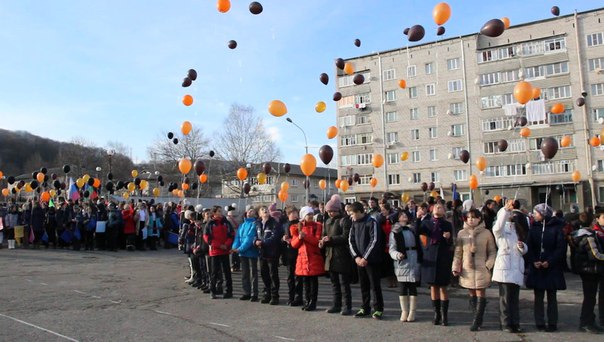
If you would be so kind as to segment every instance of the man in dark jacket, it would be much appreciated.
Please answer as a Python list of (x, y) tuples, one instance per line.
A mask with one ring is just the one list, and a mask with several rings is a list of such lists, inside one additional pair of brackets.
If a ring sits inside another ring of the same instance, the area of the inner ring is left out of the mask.
[(384, 305), (380, 281), (379, 266), (382, 260), (384, 245), (384, 239), (382, 230), (378, 225), (377, 221), (363, 211), (363, 206), (360, 202), (356, 202), (351, 205), (353, 223), (350, 232), (349, 243), (350, 252), (358, 267), (359, 279), (362, 295), (362, 307), (355, 315), (355, 317), (364, 317), (370, 315), (370, 290), (372, 290), (374, 298), (373, 304), (374, 310), (372, 317), (376, 319), (381, 319), (383, 315), (383, 309)]
[(491, 232), (492, 228), (494, 222), (496, 218), (497, 210), (496, 208), (497, 204), (494, 200), (490, 199), (488, 199), (482, 208), (481, 213), (483, 217), (483, 220), (485, 224), (485, 228)]
[(282, 239), (284, 244), (286, 245), (286, 260), (288, 275), (287, 279), (288, 289), (288, 300), (287, 304), (291, 306), (300, 306), (304, 303), (302, 299), (303, 285), (302, 278), (295, 275), (295, 271), (298, 253), (298, 249), (291, 247), (291, 235), (290, 226), (299, 224), (299, 210), (295, 207), (288, 207), (286, 210), (288, 220), (285, 224), (284, 234)]
[(279, 291), (280, 283), (278, 270), (280, 245), (283, 234), (283, 230), (281, 225), (276, 219), (271, 216), (267, 206), (262, 206), (259, 212), (260, 218), (256, 223), (257, 239), (255, 242), (255, 246), (260, 249), (260, 268), (261, 274), (264, 284), (264, 295), (261, 301), (262, 304), (270, 303), (270, 305), (279, 305)]

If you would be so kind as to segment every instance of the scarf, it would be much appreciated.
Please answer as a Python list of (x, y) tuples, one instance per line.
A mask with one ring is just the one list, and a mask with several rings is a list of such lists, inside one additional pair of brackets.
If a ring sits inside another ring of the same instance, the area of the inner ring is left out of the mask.
[(440, 240), (442, 236), (442, 231), (440, 227), (440, 220), (437, 218), (433, 217), (431, 221), (432, 221), (432, 228), (430, 238), (430, 244), (433, 245), (438, 245)]

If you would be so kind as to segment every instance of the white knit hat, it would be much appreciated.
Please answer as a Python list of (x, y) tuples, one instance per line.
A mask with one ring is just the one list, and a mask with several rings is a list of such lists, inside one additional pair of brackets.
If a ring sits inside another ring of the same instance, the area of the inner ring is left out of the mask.
[(306, 206), (305, 206), (300, 209), (300, 218), (303, 219), (308, 215), (314, 215), (314, 211), (312, 207)]

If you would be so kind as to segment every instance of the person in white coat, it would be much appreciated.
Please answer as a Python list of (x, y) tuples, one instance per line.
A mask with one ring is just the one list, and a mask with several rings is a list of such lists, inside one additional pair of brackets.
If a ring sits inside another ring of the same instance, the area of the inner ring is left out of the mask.
[(523, 231), (519, 229), (517, 230), (513, 221), (513, 200), (508, 200), (505, 206), (499, 210), (497, 217), (492, 230), (498, 248), (497, 255), (494, 267), (492, 281), (499, 282), (499, 294), (500, 318), (501, 326), (504, 331), (515, 333), (521, 332), (520, 326), (519, 307), (519, 291), (524, 282), (524, 262), (523, 255), (528, 252), (528, 247), (523, 241), (525, 237)]

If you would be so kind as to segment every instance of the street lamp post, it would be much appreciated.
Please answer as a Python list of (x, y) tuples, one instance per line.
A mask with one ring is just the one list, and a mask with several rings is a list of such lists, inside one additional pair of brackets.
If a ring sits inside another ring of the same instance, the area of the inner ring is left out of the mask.
[[(103, 169), (99, 166), (98, 166), (95, 168), (96, 172), (96, 178), (99, 179), (99, 174), (102, 170)], [(103, 195), (102, 194), (102, 187), (103, 186), (99, 187), (98, 192), (99, 192), (99, 196)]]
[(109, 149), (108, 151), (107, 149), (107, 154), (109, 162), (109, 173), (112, 173), (112, 158), (115, 154), (116, 153), (115, 150), (111, 149)]
[[(299, 125), (292, 121), (293, 120), (289, 117), (285, 120), (297, 127), (303, 134), (305, 141), (305, 151), (307, 155), (308, 153), (308, 144), (307, 137), (305, 132)], [(309, 198), (309, 192), (310, 184), (309, 177), (307, 176), (304, 184), (305, 186), (305, 196), (306, 204), (308, 204)]]

